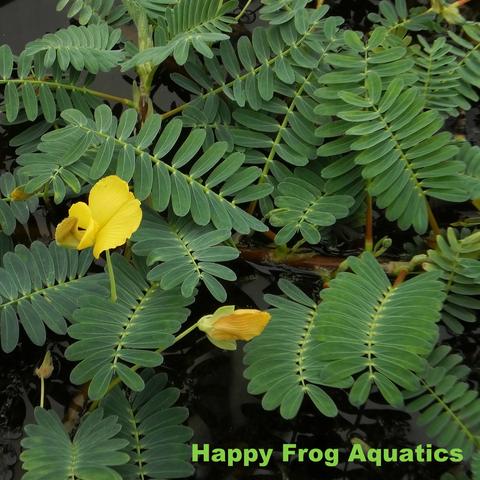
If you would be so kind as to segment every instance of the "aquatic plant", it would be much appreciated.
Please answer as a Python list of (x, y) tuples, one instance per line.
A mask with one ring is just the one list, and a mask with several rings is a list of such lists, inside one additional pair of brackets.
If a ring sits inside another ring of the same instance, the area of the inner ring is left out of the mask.
[[(215, 0), (59, 0), (57, 7), (76, 23), (28, 43), (21, 53), (0, 45), (0, 108), (3, 126), (22, 129), (10, 142), (17, 156), (0, 177), (0, 221), (3, 257), (0, 262), (0, 339), (3, 352), (12, 352), (25, 336), (36, 345), (44, 345), (51, 331), (67, 340), (66, 358), (75, 363), (70, 378), (73, 385), (88, 385), (88, 400), (81, 419), (71, 436), (44, 398), (50, 376), (54, 376), (48, 355), (37, 372), (43, 389), (33, 424), (26, 426), (22, 457), (26, 479), (109, 479), (184, 478), (190, 476), (188, 410), (177, 403), (180, 395), (162, 370), (163, 352), (198, 328), (216, 347), (232, 350), (245, 339), (244, 362), (249, 394), (261, 396), (264, 410), (276, 410), (284, 419), (295, 419), (305, 402), (312, 402), (320, 416), (337, 416), (336, 395), (346, 395), (353, 406), (362, 407), (377, 392), (385, 404), (414, 413), (436, 445), (462, 449), (476, 479), (480, 479), (480, 400), (460, 352), (445, 344), (445, 330), (453, 337), (476, 324), (480, 301), (480, 235), (477, 217), (437, 219), (440, 208), (471, 202), (473, 212), (480, 200), (480, 150), (449, 126), (480, 100), (480, 24), (463, 15), (467, 2), (439, 0), (409, 9), (406, 0), (382, 0), (362, 33), (329, 12), (328, 1), (260, 0), (258, 14), (263, 23), (250, 31), (241, 24), (255, 3)], [(227, 301), (226, 283), (237, 281), (233, 260), (239, 258), (313, 267), (324, 283), (318, 298), (283, 278), (278, 283), (279, 294), (266, 296), (270, 311), (219, 305)], [(67, 210), (69, 216), (57, 225), (56, 240), (47, 245), (38, 239), (24, 246), (15, 233), (39, 208)], [(121, 76), (120, 70), (134, 76), (131, 99), (95, 89), (93, 82), (102, 71)], [(154, 101), (155, 86), (167, 80), (185, 101), (165, 112)], [(197, 319), (188, 306), (197, 304), (199, 290), (221, 308)], [(342, 237), (364, 238), (355, 255), (342, 255)], [(391, 234), (381, 239), (373, 226), (377, 218), (388, 220)], [(403, 248), (397, 232), (416, 234), (416, 244)], [(133, 25), (139, 41), (130, 41), (124, 31)], [(256, 251), (246, 247), (245, 237), (264, 246)], [(317, 255), (335, 246), (336, 256)], [(402, 258), (387, 256), (393, 245)]]

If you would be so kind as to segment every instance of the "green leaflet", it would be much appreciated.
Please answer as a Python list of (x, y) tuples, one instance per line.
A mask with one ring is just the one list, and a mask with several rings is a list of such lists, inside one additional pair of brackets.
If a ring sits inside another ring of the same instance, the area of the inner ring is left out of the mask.
[(435, 14), (426, 8), (422, 7), (416, 8), (409, 11), (406, 0), (381, 0), (379, 4), (379, 13), (371, 13), (367, 16), (372, 22), (377, 23), (389, 28), (390, 31), (397, 30), (403, 34), (409, 30), (413, 31), (430, 30), (432, 25)]
[[(261, 0), (263, 5), (259, 12), (260, 14), (260, 18), (272, 25), (284, 24), (293, 20), (295, 27), (299, 33), (304, 33), (307, 27), (309, 19), (309, 15), (315, 10), (306, 8), (309, 0)], [(328, 7), (322, 6), (325, 10)]]
[(442, 321), (452, 330), (457, 333), (463, 332), (464, 328), (463, 323), (472, 323), (477, 321), (476, 310), (480, 309), (480, 301), (478, 297), (480, 293), (480, 244), (477, 233), (465, 236), (460, 236), (450, 227), (447, 232), (447, 238), (437, 236), (437, 246), (435, 250), (428, 250), (428, 260), (425, 266), (426, 270), (438, 272), (440, 278), (445, 285), (447, 296), (442, 313)]
[(152, 281), (159, 282), (161, 289), (170, 290), (180, 286), (183, 297), (191, 297), (201, 281), (207, 288), (215, 299), (221, 302), (225, 302), (227, 294), (224, 288), (217, 278), (230, 281), (236, 280), (236, 275), (231, 269), (219, 263), (236, 259), (239, 255), (238, 249), (222, 244), (231, 237), (231, 230), (216, 230), (210, 227), (199, 227), (190, 220), (186, 219), (181, 219), (166, 221), (151, 212), (144, 212), (141, 228), (131, 237), (134, 244), (133, 252), (138, 255), (147, 257), (147, 264), (154, 267), (148, 273), (147, 278)]
[(422, 36), (418, 36), (420, 45), (415, 45), (411, 47), (411, 51), (414, 57), (418, 74), (421, 93), (425, 99), (425, 104), (427, 108), (443, 112), (451, 116), (457, 116), (459, 108), (467, 110), (470, 108), (469, 100), (471, 101), (478, 97), (473, 90), (469, 90), (468, 95), (462, 95), (462, 90), (466, 93), (461, 76), (458, 70), (458, 58), (453, 52), (453, 47), (447, 43), (445, 37), (439, 37), (431, 46)]
[(318, 337), (320, 344), (318, 360), (326, 363), (324, 375), (329, 382), (342, 382), (355, 377), (349, 398), (353, 405), (361, 405), (366, 402), (373, 386), (377, 387), (387, 402), (396, 407), (403, 405), (403, 398), (398, 386), (412, 392), (419, 388), (418, 373), (425, 369), (425, 358), (432, 350), (438, 338), (438, 328), (436, 324), (440, 318), (440, 310), (445, 296), (442, 283), (437, 280), (437, 275), (429, 273), (418, 275), (394, 288), (372, 254), (364, 253), (360, 258), (349, 257), (348, 262), (352, 272), (339, 273), (321, 293), (322, 300), (318, 309), (319, 322)]
[[(57, 113), (70, 108), (75, 108), (90, 116), (90, 111), (101, 103), (98, 97), (101, 93), (88, 88), (89, 78), (80, 78), (80, 72), (71, 69), (63, 72), (56, 63), (49, 68), (45, 67), (43, 60), (40, 56), (30, 57), (23, 51), (18, 60), (14, 64), (12, 53), (9, 47), (5, 45), (0, 48), (0, 86), (5, 85), (3, 96), (4, 104), (1, 109), (5, 112), (7, 122), (23, 121), (27, 120), (32, 122), (42, 115), (48, 123), (53, 123), (57, 118)], [(13, 67), (17, 69), (13, 77)]]
[(213, 57), (213, 53), (210, 47), (211, 43), (229, 39), (228, 33), (232, 31), (230, 25), (235, 23), (235, 19), (227, 15), (233, 11), (237, 5), (236, 0), (230, 0), (226, 2), (219, 0), (184, 0), (165, 10), (157, 30), (157, 36), (166, 39), (165, 43), (140, 52), (122, 66), (124, 71), (142, 63), (151, 62), (155, 65), (162, 63), (171, 53), (179, 65), (185, 64), (188, 58), (191, 46), (199, 53), (209, 58)]
[(48, 68), (55, 64), (64, 72), (71, 66), (78, 71), (86, 70), (92, 73), (105, 72), (112, 70), (121, 62), (124, 56), (123, 50), (113, 50), (120, 39), (121, 34), (120, 30), (112, 30), (105, 24), (98, 25), (80, 26), (71, 26), (46, 35), (41, 39), (30, 42), (25, 49), (25, 54), (29, 56), (40, 54), (45, 67)]
[(276, 208), (270, 211), (268, 215), (271, 224), (276, 227), (282, 227), (275, 236), (275, 242), (280, 245), (285, 244), (292, 239), (294, 235), (300, 232), (303, 238), (310, 244), (318, 244), (321, 238), (321, 229), (335, 224), (339, 219), (344, 218), (349, 214), (355, 200), (351, 197), (344, 195), (329, 195), (325, 192), (322, 179), (309, 169), (295, 169), (295, 176), (288, 177), (280, 182), (276, 189), (275, 202)]
[(140, 270), (133, 267), (121, 256), (115, 254), (112, 258), (119, 300), (114, 305), (107, 296), (86, 295), (80, 299), (80, 304), (74, 315), (74, 323), (68, 330), (69, 336), (77, 340), (66, 349), (66, 358), (79, 362), (71, 373), (71, 381), (76, 384), (82, 384), (90, 380), (89, 395), (91, 399), (96, 400), (105, 396), (111, 380), (116, 376), (131, 389), (140, 392), (145, 386), (141, 376), (128, 367), (137, 364), (146, 368), (160, 365), (163, 360), (159, 350), (167, 348), (174, 342), (173, 334), (179, 330), (189, 313), (186, 307), (193, 300), (184, 298), (178, 290), (162, 291), (157, 283), (149, 283)]
[[(305, 69), (315, 69), (321, 62), (324, 54), (338, 44), (337, 31), (343, 21), (338, 17), (323, 18), (329, 9), (321, 9), (310, 12), (308, 27), (304, 33), (299, 34), (292, 23), (271, 27), (267, 29), (257, 28), (253, 31), (251, 42), (247, 37), (242, 37), (237, 51), (230, 41), (221, 42), (218, 53), (212, 59), (205, 59), (203, 64), (197, 57), (193, 57), (184, 65), (189, 77), (176, 74), (172, 75), (172, 79), (182, 86), (187, 87), (196, 97), (188, 103), (202, 110), (205, 102), (208, 106), (208, 99), (221, 93), (241, 107), (247, 105), (255, 111), (264, 105), (262, 100), (268, 101), (272, 100), (275, 90), (284, 88), (295, 83), (298, 76), (308, 77)], [(307, 86), (302, 86), (302, 77), (299, 77), (300, 95)], [(216, 86), (212, 89), (212, 77)], [(225, 103), (220, 100), (218, 106)]]
[(191, 455), (191, 447), (186, 444), (191, 438), (193, 434), (191, 429), (183, 425), (188, 416), (188, 409), (176, 405), (181, 391), (167, 385), (167, 375), (163, 373), (155, 375), (147, 370), (142, 376), (145, 382), (145, 389), (140, 393), (127, 394), (118, 388), (113, 391), (100, 403), (106, 414), (115, 415), (123, 428), (117, 436), (129, 443), (124, 450), (130, 457), (129, 463), (116, 468), (124, 479), (142, 478), (163, 479), (184, 478), (192, 475), (193, 469), (189, 462)]
[(293, 284), (285, 280), (280, 280), (279, 286), (285, 296), (266, 295), (265, 300), (274, 308), (271, 310), (272, 318), (264, 332), (245, 346), (244, 362), (247, 367), (243, 375), (249, 380), (248, 392), (255, 395), (263, 394), (262, 405), (265, 410), (272, 410), (279, 407), (281, 416), (289, 420), (297, 415), (305, 396), (308, 396), (322, 414), (331, 417), (338, 415), (336, 405), (325, 390), (319, 385), (325, 385), (343, 388), (350, 385), (351, 381), (325, 382), (324, 363), (319, 360), (318, 354), (321, 346), (318, 340), (320, 318), (318, 312), (318, 305)]
[(417, 423), (425, 428), (428, 435), (433, 438), (439, 446), (453, 446), (462, 450), (465, 460), (470, 459), (474, 453), (480, 451), (480, 427), (478, 420), (480, 413), (480, 400), (478, 396), (478, 391), (472, 389), (465, 379), (471, 370), (460, 363), (464, 360), (461, 355), (451, 354), (451, 348), (446, 346), (438, 346), (428, 358), (428, 366), (420, 376), (420, 389), (405, 396), (409, 401), (406, 408), (410, 412), (418, 412)]
[(113, 467), (125, 464), (130, 457), (121, 451), (129, 441), (117, 436), (121, 428), (115, 416), (103, 417), (103, 412), (100, 408), (84, 417), (72, 440), (67, 434), (61, 421), (56, 413), (37, 407), (35, 411), (36, 424), (30, 424), (25, 427), (26, 436), (21, 443), (24, 450), (21, 455), (24, 469), (27, 473), (22, 477), (27, 480), (42, 480), (48, 478), (66, 479), (71, 478), (95, 478), (109, 480), (118, 480), (122, 478)]
[(59, 247), (53, 241), (48, 247), (36, 240), (29, 249), (22, 245), (17, 245), (14, 252), (7, 252), (3, 258), (3, 266), (0, 270), (0, 334), (2, 350), (8, 353), (15, 348), (19, 339), (19, 329), (21, 325), (32, 342), (37, 345), (44, 345), (46, 337), (46, 326), (55, 333), (63, 335), (67, 332), (67, 320), (71, 321), (73, 313), (77, 307), (79, 296), (89, 293), (93, 297), (106, 292), (103, 288), (105, 274), (98, 274), (85, 276), (93, 259), (90, 249), (80, 252)]
[(100, 24), (104, 22), (112, 26), (117, 27), (128, 22), (127, 11), (123, 4), (118, 5), (114, 0), (59, 0), (56, 7), (57, 11), (67, 9), (67, 18), (77, 18), (80, 25), (95, 24)]

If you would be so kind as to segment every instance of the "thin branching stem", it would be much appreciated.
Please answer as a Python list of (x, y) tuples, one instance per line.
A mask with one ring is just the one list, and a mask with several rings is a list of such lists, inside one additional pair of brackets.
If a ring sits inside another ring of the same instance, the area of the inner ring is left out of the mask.
[(427, 201), (428, 216), (429, 224), (435, 236), (440, 235), (441, 235), (441, 230), (435, 216), (433, 211), (429, 203)]
[(371, 196), (367, 193), (366, 201), (367, 207), (366, 212), (365, 235), (365, 250), (369, 252), (373, 252), (373, 201)]
[(110, 285), (111, 299), (112, 303), (117, 301), (117, 295), (115, 278), (114, 274), (113, 267), (111, 260), (110, 251), (106, 249), (106, 259), (107, 269)]
[(109, 101), (122, 104), (129, 107), (135, 108), (135, 103), (130, 99), (95, 90), (85, 87), (78, 86), (73, 84), (66, 84), (46, 79), (25, 78), (23, 79), (8, 79), (6, 80), (0, 79), (0, 85), (9, 83), (14, 84), (23, 84), (28, 83), (32, 85), (46, 85), (51, 88), (58, 89), (63, 88), (61, 89), (89, 95)]
[(246, 12), (253, 1), (254, 0), (247, 0), (247, 1), (245, 5), (238, 15), (235, 18), (236, 21), (238, 22), (241, 18)]

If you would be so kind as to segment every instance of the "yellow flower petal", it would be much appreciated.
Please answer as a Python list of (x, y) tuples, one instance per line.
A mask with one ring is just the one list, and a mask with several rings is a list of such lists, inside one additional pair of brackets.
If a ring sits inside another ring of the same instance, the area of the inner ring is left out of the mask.
[(58, 244), (66, 247), (73, 248), (77, 248), (79, 241), (76, 237), (74, 233), (77, 229), (77, 218), (67, 217), (69, 218), (64, 219), (61, 223), (57, 225), (55, 233), (55, 239)]
[(243, 340), (248, 341), (261, 334), (271, 318), (270, 313), (257, 310), (249, 309), (239, 309), (231, 314), (222, 316), (213, 324), (211, 329), (207, 334), (215, 340)]
[(114, 248), (124, 244), (129, 237), (137, 230), (141, 222), (142, 217), (142, 213), (139, 201), (135, 198), (123, 204), (117, 211), (99, 231), (96, 236), (93, 254), (95, 258), (99, 258), (100, 254), (105, 250)]
[(135, 199), (134, 195), (129, 190), (129, 184), (116, 175), (112, 175), (104, 178), (97, 182), (90, 191), (88, 202), (93, 217), (101, 229), (107, 224), (112, 217), (114, 217), (121, 208), (130, 201)]
[(76, 218), (77, 222), (77, 226), (73, 233), (79, 242), (76, 249), (81, 250), (90, 247), (94, 244), (96, 234), (98, 230), (98, 226), (92, 217), (91, 211), (88, 205), (83, 202), (76, 202), (69, 210), (69, 218)]

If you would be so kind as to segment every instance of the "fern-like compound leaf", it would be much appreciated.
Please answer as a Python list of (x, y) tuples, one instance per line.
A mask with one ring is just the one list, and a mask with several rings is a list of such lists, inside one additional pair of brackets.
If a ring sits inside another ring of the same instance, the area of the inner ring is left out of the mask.
[(12, 351), (17, 345), (19, 338), (19, 330), (20, 324), (32, 342), (37, 345), (44, 345), (46, 338), (46, 327), (58, 334), (64, 335), (67, 330), (66, 320), (72, 321), (72, 316), (78, 305), (79, 296), (89, 293), (93, 296), (103, 293), (105, 274), (86, 275), (93, 258), (90, 250), (80, 252), (59, 247), (53, 241), (49, 247), (38, 241), (34, 241), (29, 249), (22, 245), (17, 245), (14, 252), (7, 252), (3, 258), (3, 266), (0, 270), (0, 335), (2, 349), (6, 352)]
[(109, 25), (115, 27), (125, 24), (129, 20), (125, 6), (122, 3), (115, 0), (58, 0), (56, 8), (58, 12), (66, 9), (68, 18), (77, 18), (80, 25), (107, 23)]
[(339, 273), (321, 293), (322, 301), (318, 307), (319, 324), (317, 333), (320, 341), (318, 359), (327, 363), (324, 374), (326, 378), (333, 382), (347, 381), (351, 376), (356, 376), (348, 398), (355, 405), (361, 405), (366, 402), (373, 386), (377, 387), (387, 402), (396, 407), (403, 405), (403, 397), (399, 387), (413, 392), (419, 388), (418, 373), (424, 370), (426, 364), (425, 357), (430, 354), (438, 338), (438, 323), (444, 295), (442, 284), (435, 273), (421, 274), (394, 287), (372, 253), (364, 253), (360, 258), (350, 257), (348, 263), (352, 271)]
[(91, 399), (99, 399), (105, 396), (112, 378), (117, 377), (131, 389), (140, 392), (144, 387), (143, 378), (129, 367), (135, 364), (145, 367), (154, 367), (160, 365), (163, 359), (159, 351), (173, 344), (175, 333), (188, 316), (187, 305), (193, 300), (184, 298), (178, 290), (162, 291), (158, 283), (149, 283), (140, 270), (133, 267), (121, 256), (115, 254), (112, 258), (118, 293), (118, 301), (114, 303), (106, 296), (85, 296), (80, 299), (80, 305), (74, 314), (74, 323), (68, 330), (70, 337), (79, 340), (68, 347), (66, 351), (67, 358), (79, 362), (71, 373), (71, 381), (76, 384), (82, 384), (90, 380), (89, 395)]
[(145, 389), (140, 393), (132, 393), (128, 394), (117, 388), (102, 401), (101, 405), (107, 415), (113, 415), (117, 417), (122, 429), (118, 436), (129, 443), (124, 450), (130, 457), (129, 463), (116, 468), (124, 480), (148, 478), (161, 480), (162, 479), (186, 478), (193, 474), (193, 469), (189, 461), (191, 457), (191, 448), (186, 444), (191, 438), (193, 433), (191, 429), (183, 425), (188, 416), (188, 411), (185, 407), (175, 406), (181, 391), (167, 385), (167, 374), (162, 374), (153, 375), (147, 371), (141, 375), (145, 381)]
[(446, 288), (447, 297), (442, 309), (442, 321), (456, 333), (461, 333), (464, 328), (463, 323), (473, 323), (477, 321), (476, 310), (480, 310), (480, 302), (479, 298), (480, 292), (480, 240), (477, 234), (473, 234), (460, 238), (453, 228), (448, 228), (447, 237), (437, 236), (437, 247), (428, 251), (428, 261), (423, 265), (426, 270), (438, 272)]
[(266, 227), (262, 222), (242, 209), (237, 205), (266, 197), (274, 188), (270, 185), (251, 185), (261, 176), (261, 170), (256, 166), (243, 167), (246, 159), (244, 154), (237, 152), (225, 157), (227, 146), (225, 142), (216, 142), (199, 155), (207, 135), (203, 129), (192, 130), (183, 142), (178, 146), (183, 124), (179, 119), (173, 119), (163, 130), (160, 115), (151, 115), (138, 133), (134, 134), (137, 117), (135, 110), (126, 110), (118, 122), (109, 107), (102, 105), (95, 110), (95, 120), (91, 120), (77, 110), (65, 110), (61, 115), (67, 123), (67, 127), (47, 133), (43, 138), (38, 153), (29, 153), (19, 157), (20, 171), (31, 179), (25, 187), (28, 192), (33, 192), (52, 184), (56, 203), (63, 201), (68, 188), (78, 193), (83, 182), (91, 183), (111, 170), (126, 181), (133, 180), (135, 196), (142, 201), (150, 196), (153, 209), (162, 212), (171, 204), (176, 216), (184, 217), (190, 212), (196, 224), (204, 226), (211, 222), (219, 229), (234, 229), (241, 233), (247, 233), (251, 230), (265, 231)]
[(330, 417), (336, 416), (338, 412), (335, 404), (329, 395), (320, 385), (346, 387), (351, 384), (350, 379), (342, 379), (338, 382), (327, 382), (324, 373), (324, 364), (319, 359), (318, 354), (321, 349), (321, 345), (318, 339), (320, 318), (318, 312), (318, 305), (293, 284), (285, 280), (280, 280), (279, 286), (285, 296), (266, 295), (265, 300), (275, 308), (271, 309), (272, 319), (263, 333), (246, 345), (244, 361), (247, 366), (244, 375), (249, 381), (248, 392), (255, 395), (263, 394), (262, 405), (265, 410), (273, 410), (279, 407), (281, 416), (288, 419), (296, 417), (306, 395), (310, 398), (321, 413)]
[(66, 29), (61, 29), (54, 33), (47, 34), (41, 39), (28, 43), (25, 49), (25, 54), (29, 56), (40, 55), (46, 68), (52, 67), (55, 63), (64, 72), (71, 66), (78, 71), (86, 70), (94, 74), (101, 72), (107, 72), (113, 69), (123, 60), (124, 52), (118, 49), (114, 49), (120, 39), (121, 31), (117, 29), (113, 30), (104, 24), (81, 26), (71, 26)]
[(478, 392), (471, 388), (465, 378), (470, 370), (462, 364), (462, 356), (451, 353), (451, 347), (441, 346), (435, 349), (428, 359), (428, 367), (420, 376), (420, 389), (416, 392), (410, 393), (406, 396), (409, 401), (407, 411), (418, 413), (417, 423), (426, 429), (426, 433), (440, 446), (447, 447), (453, 446), (462, 450), (465, 460), (470, 459), (473, 453), (480, 450), (480, 425), (478, 421), (480, 414), (480, 400), (478, 396)]
[[(346, 148), (359, 152), (354, 162), (362, 166), (362, 174), (369, 182), (368, 191), (375, 199), (378, 206), (385, 209), (388, 220), (397, 220), (400, 228), (404, 230), (412, 226), (421, 234), (428, 229), (428, 196), (448, 201), (457, 202), (468, 199), (468, 186), (461, 175), (466, 167), (455, 158), (459, 150), (448, 133), (438, 133), (444, 124), (437, 111), (424, 111), (424, 100), (416, 87), (406, 87), (401, 79), (392, 81), (384, 94), (381, 77), (375, 72), (371, 72), (366, 80), (367, 95), (363, 98), (347, 91), (340, 95), (351, 107), (336, 114), (344, 121), (347, 136), (321, 146), (318, 153), (323, 156), (331, 156), (343, 153)], [(360, 102), (364, 102), (364, 108), (358, 108)]]
[(268, 216), (271, 224), (276, 227), (283, 227), (276, 233), (275, 242), (281, 245), (288, 243), (298, 232), (309, 244), (317, 244), (321, 238), (320, 230), (335, 224), (338, 220), (347, 216), (355, 201), (352, 197), (344, 195), (327, 195), (323, 187), (324, 181), (310, 169), (295, 169), (295, 176), (288, 177), (279, 183), (276, 189), (275, 200), (275, 208), (271, 210)]
[(18, 58), (17, 62), (13, 62), (13, 56), (9, 47), (5, 45), (0, 48), (0, 86), (4, 86), (3, 99), (0, 105), (0, 112), (4, 113), (8, 123), (28, 121), (32, 122), (42, 115), (47, 122), (52, 123), (57, 119), (57, 112), (71, 108), (75, 108), (90, 116), (90, 111), (101, 103), (97, 97), (101, 93), (90, 89), (86, 86), (92, 80), (91, 76), (80, 78), (80, 72), (72, 69), (63, 72), (56, 63), (50, 68), (45, 68), (42, 57), (31, 58), (23, 52)]
[(115, 416), (108, 416), (104, 417), (102, 409), (98, 409), (82, 418), (81, 423), (72, 440), (68, 435), (59, 417), (55, 412), (38, 407), (35, 411), (36, 424), (30, 424), (25, 427), (26, 436), (21, 443), (24, 450), (20, 457), (23, 463), (23, 467), (26, 472), (22, 477), (26, 480), (69, 479), (77, 478), (83, 479), (122, 480), (121, 476), (113, 467), (127, 463), (129, 456), (121, 450), (128, 444), (128, 440), (121, 438), (117, 435), (122, 427)]
[(131, 239), (134, 243), (133, 252), (138, 255), (147, 257), (147, 264), (153, 267), (148, 274), (147, 278), (151, 281), (159, 282), (161, 288), (167, 290), (180, 286), (183, 297), (191, 297), (198, 284), (202, 282), (219, 302), (225, 302), (227, 295), (225, 289), (218, 279), (233, 281), (237, 278), (235, 273), (229, 268), (219, 263), (236, 259), (239, 254), (238, 249), (222, 244), (231, 237), (231, 230), (216, 230), (210, 227), (200, 227), (187, 218), (183, 219), (171, 219), (167, 222), (160, 217), (149, 212), (145, 212), (141, 227)]
[(210, 58), (214, 55), (209, 45), (213, 42), (223, 41), (229, 39), (228, 33), (231, 33), (231, 24), (235, 23), (235, 19), (227, 14), (236, 9), (237, 0), (230, 0), (226, 2), (219, 0), (184, 0), (179, 2), (172, 8), (167, 8), (157, 30), (157, 38), (163, 38), (159, 45), (142, 51), (126, 62), (123, 66), (124, 71), (139, 64), (150, 62), (156, 65), (161, 64), (171, 53), (178, 65), (184, 65), (188, 58), (191, 46), (200, 54)]

